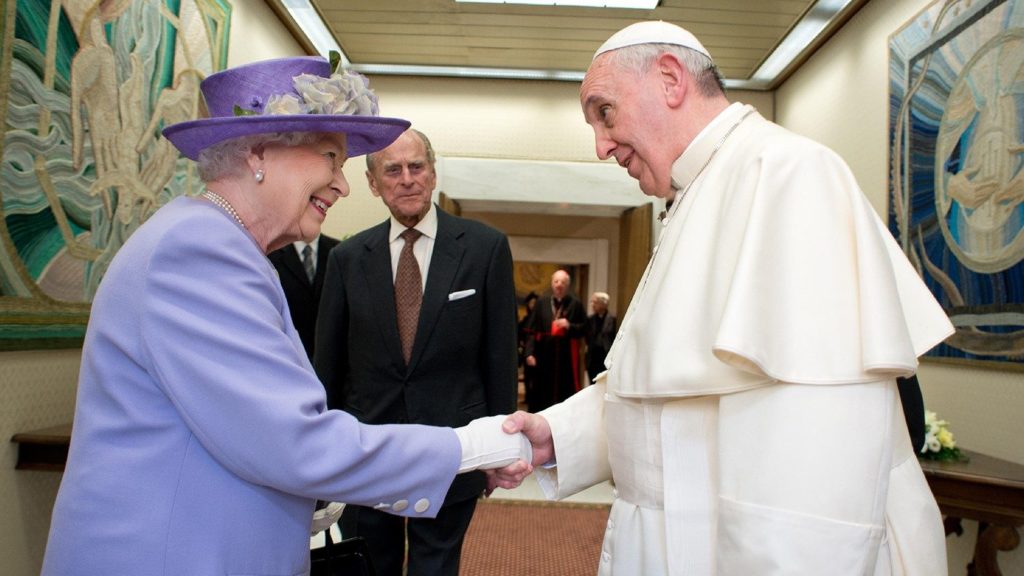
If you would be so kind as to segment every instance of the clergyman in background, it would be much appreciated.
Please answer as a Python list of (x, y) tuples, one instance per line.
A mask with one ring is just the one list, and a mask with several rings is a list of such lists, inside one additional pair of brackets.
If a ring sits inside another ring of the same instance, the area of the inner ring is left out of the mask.
[(536, 412), (571, 396), (580, 389), (580, 340), (585, 333), (586, 313), (581, 303), (570, 290), (571, 277), (566, 270), (560, 269), (551, 274), (551, 293), (540, 297), (527, 324), (535, 337), (525, 343), (525, 365), (535, 368), (535, 403), (529, 405), (530, 411)]

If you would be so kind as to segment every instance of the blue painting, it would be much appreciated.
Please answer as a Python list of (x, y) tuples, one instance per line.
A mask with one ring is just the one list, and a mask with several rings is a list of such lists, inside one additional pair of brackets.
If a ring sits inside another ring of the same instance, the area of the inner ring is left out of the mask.
[(991, 363), (995, 366), (1024, 369), (1024, 137), (1024, 0), (940, 0), (932, 4), (890, 37), (890, 196), (888, 220), (890, 229), (956, 327), (956, 333), (928, 354), (935, 358)]
[(0, 350), (80, 346), (92, 298), (113, 256), (135, 229), (171, 198), (198, 190), (196, 171), (159, 133), (163, 125), (198, 117), (200, 102), (198, 81), (226, 65), (230, 12), (228, 0), (7, 0), (4, 4), (0, 34), (0, 107), (6, 122), (0, 150)]

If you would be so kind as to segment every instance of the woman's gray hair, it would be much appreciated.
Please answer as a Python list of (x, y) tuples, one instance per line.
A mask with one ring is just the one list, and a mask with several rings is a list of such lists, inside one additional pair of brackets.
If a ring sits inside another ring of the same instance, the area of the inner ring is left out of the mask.
[(608, 293), (599, 291), (593, 293), (594, 298), (598, 301), (606, 305), (610, 302), (610, 297)]
[(327, 134), (314, 132), (285, 132), (283, 133), (255, 134), (232, 139), (212, 145), (200, 152), (197, 162), (200, 179), (204, 182), (208, 182), (225, 178), (243, 176), (249, 171), (246, 161), (246, 157), (254, 147), (263, 144), (278, 144), (286, 146), (297, 146), (316, 143)]
[(629, 46), (610, 52), (610, 59), (620, 67), (632, 70), (638, 75), (648, 72), (659, 54), (667, 52), (677, 56), (690, 74), (695, 80), (701, 94), (705, 96), (714, 96), (725, 93), (724, 81), (718, 69), (709, 57), (699, 52), (686, 47), (672, 44), (656, 43), (652, 44), (641, 44)]

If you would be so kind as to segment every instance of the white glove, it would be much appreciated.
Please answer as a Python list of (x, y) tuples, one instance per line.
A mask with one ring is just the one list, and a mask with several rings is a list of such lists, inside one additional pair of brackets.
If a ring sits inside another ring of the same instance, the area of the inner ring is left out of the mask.
[(532, 448), (530, 442), (522, 433), (509, 434), (502, 431), (502, 424), (508, 416), (498, 415), (479, 418), (462, 427), (454, 429), (462, 446), (462, 458), (459, 473), (480, 469), (490, 469), (504, 467), (520, 459), (531, 462), (532, 458)]
[(315, 511), (312, 518), (311, 531), (311, 535), (315, 535), (327, 529), (339, 520), (345, 507), (345, 503), (331, 502), (325, 507)]

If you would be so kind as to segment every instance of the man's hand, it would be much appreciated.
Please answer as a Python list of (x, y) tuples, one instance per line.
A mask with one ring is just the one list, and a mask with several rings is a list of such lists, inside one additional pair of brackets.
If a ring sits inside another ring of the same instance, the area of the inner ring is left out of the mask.
[(533, 367), (535, 367), (537, 363), (536, 358), (532, 355), (530, 355), (525, 358), (525, 362), (528, 366)]
[(542, 416), (522, 411), (518, 411), (505, 419), (501, 430), (509, 434), (520, 432), (531, 442), (533, 455), (532, 462), (528, 463), (521, 460), (496, 470), (488, 471), (488, 494), (496, 487), (511, 489), (519, 486), (523, 479), (533, 471), (534, 466), (542, 465), (554, 459), (555, 454), (552, 436), (549, 424)]

